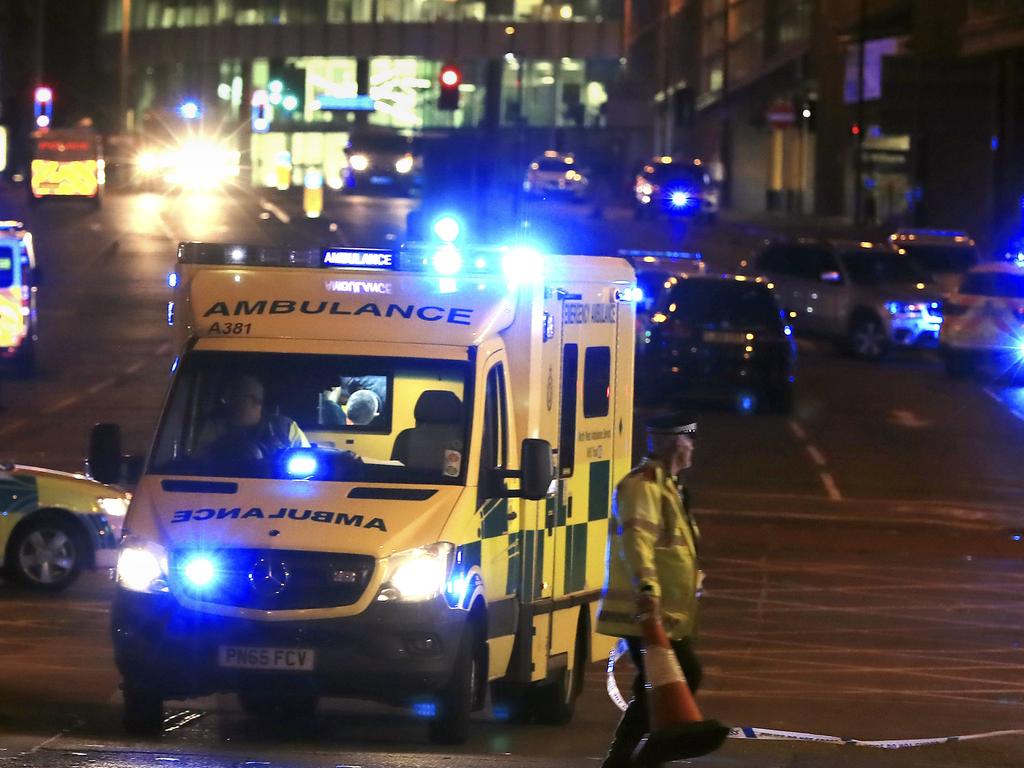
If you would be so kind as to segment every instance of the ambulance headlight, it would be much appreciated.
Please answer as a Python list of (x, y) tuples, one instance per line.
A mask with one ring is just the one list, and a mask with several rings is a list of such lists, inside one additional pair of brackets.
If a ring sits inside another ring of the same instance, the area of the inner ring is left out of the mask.
[(352, 170), (359, 172), (365, 171), (369, 166), (369, 160), (367, 156), (363, 154), (354, 154), (349, 159), (349, 165)]
[(395, 162), (395, 168), (396, 172), (403, 175), (412, 172), (414, 161), (412, 155), (404, 155)]
[(454, 545), (447, 542), (441, 542), (425, 547), (407, 550), (392, 555), (384, 561), (385, 578), (376, 600), (383, 602), (395, 601), (408, 602), (426, 601), (435, 598), (445, 589), (453, 562)]
[(122, 545), (116, 568), (116, 578), (118, 585), (132, 592), (151, 593), (167, 592), (167, 556), (163, 546), (135, 537), (130, 537)]

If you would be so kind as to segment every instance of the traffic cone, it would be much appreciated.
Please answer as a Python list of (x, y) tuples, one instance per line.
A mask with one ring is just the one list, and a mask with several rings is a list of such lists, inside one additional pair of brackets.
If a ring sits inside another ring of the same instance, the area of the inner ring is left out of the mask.
[(728, 736), (730, 729), (715, 719), (704, 719), (690, 690), (658, 616), (651, 612), (642, 617), (641, 623), (645, 645), (644, 651), (651, 730), (639, 744), (632, 756), (632, 763), (639, 768), (707, 754), (719, 748)]

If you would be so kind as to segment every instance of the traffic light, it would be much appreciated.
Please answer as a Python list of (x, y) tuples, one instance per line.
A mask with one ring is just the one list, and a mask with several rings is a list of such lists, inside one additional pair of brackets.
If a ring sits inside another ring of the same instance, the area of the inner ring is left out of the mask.
[(38, 128), (48, 128), (52, 122), (53, 92), (51, 88), (46, 86), (38, 86), (34, 92), (34, 113), (35, 123)]
[(439, 76), (440, 93), (438, 100), (438, 108), (443, 111), (453, 111), (459, 108), (459, 87), (462, 81), (462, 75), (459, 69), (452, 65), (447, 65), (441, 68)]
[(269, 72), (269, 77), (266, 88), (269, 105), (281, 115), (290, 115), (303, 109), (303, 103), (306, 85), (306, 74), (305, 70), (278, 58), (270, 61)]

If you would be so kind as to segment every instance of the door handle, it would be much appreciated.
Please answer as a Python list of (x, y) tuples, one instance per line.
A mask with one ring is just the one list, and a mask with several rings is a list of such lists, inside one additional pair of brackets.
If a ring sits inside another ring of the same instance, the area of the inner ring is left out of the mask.
[(516, 520), (518, 516), (516, 511), (509, 511), (507, 514), (507, 519), (510, 521)]

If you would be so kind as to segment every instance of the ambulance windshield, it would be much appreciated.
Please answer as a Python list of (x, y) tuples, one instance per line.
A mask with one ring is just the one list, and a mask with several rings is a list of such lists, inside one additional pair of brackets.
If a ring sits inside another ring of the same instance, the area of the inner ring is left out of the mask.
[(186, 358), (175, 380), (152, 457), (150, 471), (157, 474), (217, 477), (294, 478), (296, 465), (288, 461), (298, 447), (312, 449), (304, 453), (311, 469), (307, 474), (321, 480), (398, 483), (455, 484), (463, 480), (467, 421), (465, 397), (469, 368), (466, 362), (332, 355), (198, 351)]

